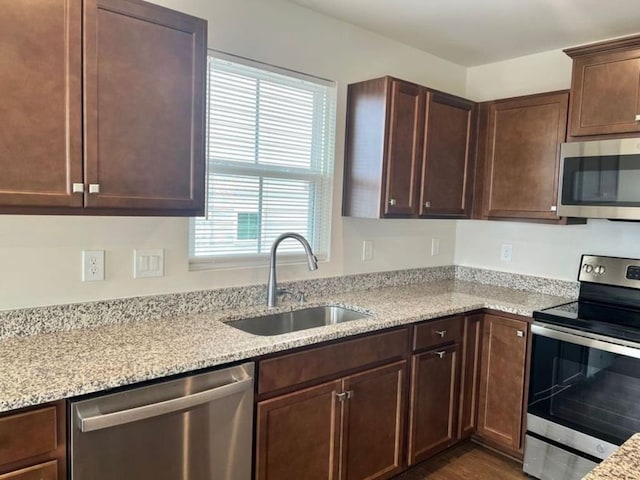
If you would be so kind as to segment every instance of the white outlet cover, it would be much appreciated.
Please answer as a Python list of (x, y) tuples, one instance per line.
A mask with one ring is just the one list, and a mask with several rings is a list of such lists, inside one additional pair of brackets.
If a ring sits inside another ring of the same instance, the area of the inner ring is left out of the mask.
[(512, 261), (513, 246), (510, 244), (503, 244), (501, 248), (501, 257), (500, 257), (503, 262), (507, 262), (507, 263)]
[(104, 250), (82, 250), (82, 282), (103, 281), (105, 278), (105, 254)]
[(160, 277), (164, 276), (164, 249), (136, 249), (134, 252), (134, 264), (133, 268), (134, 278), (141, 278)]
[(440, 239), (438, 238), (432, 238), (431, 245), (431, 256), (435, 256), (439, 255), (440, 251)]
[(362, 259), (364, 261), (369, 261), (373, 260), (373, 241), (371, 240), (364, 240), (363, 242)]

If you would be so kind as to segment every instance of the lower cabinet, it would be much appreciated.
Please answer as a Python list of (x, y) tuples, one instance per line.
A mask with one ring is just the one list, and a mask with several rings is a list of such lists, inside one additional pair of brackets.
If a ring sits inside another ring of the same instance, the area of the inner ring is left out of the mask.
[(338, 479), (343, 480), (388, 479), (403, 470), (402, 455), (404, 444), (404, 430), (407, 362), (402, 360), (381, 367), (370, 369), (326, 383), (259, 402), (257, 406), (257, 449), (256, 479), (261, 480)]
[(445, 449), (457, 440), (458, 384), (459, 358), (460, 347), (457, 343), (412, 356), (411, 404), (410, 415), (409, 464), (415, 464)]
[(515, 456), (522, 455), (522, 438), (526, 368), (527, 343), (529, 332), (528, 322), (486, 313), (484, 317), (482, 348), (482, 361), (478, 408), (478, 436), (489, 444)]
[(0, 414), (0, 480), (54, 480), (66, 478), (66, 461), (65, 406), (63, 401), (57, 403)]
[(458, 440), (468, 439), (476, 431), (477, 423), (478, 388), (479, 388), (481, 357), (482, 335), (482, 314), (474, 314), (465, 317), (464, 324), (461, 363), (459, 412), (458, 421)]

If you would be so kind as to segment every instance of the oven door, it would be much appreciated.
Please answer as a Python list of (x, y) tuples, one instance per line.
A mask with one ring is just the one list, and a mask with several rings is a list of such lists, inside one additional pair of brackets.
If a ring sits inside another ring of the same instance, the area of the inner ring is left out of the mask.
[(560, 216), (574, 217), (640, 220), (640, 141), (636, 139), (617, 139), (611, 140), (566, 143), (562, 145), (558, 212)]
[(604, 459), (633, 434), (640, 430), (640, 350), (629, 345), (616, 344), (583, 332), (573, 333), (569, 329), (537, 323), (532, 326), (532, 358), (528, 405), (528, 432), (582, 453), (594, 459)]

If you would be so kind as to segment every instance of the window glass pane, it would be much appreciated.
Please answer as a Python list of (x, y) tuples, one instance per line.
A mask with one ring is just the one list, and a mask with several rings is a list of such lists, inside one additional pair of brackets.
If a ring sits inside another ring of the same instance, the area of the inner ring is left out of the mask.
[[(276, 237), (287, 231), (298, 232), (308, 239), (317, 255), (327, 255), (329, 244), (335, 117), (335, 86), (326, 81), (312, 82), (286, 72), (274, 73), (274, 66), (265, 69), (210, 57), (209, 62), (208, 109), (208, 166), (207, 217), (192, 220), (191, 257), (234, 258), (267, 253)], [(297, 242), (283, 242), (281, 251), (298, 252), (303, 250)]]

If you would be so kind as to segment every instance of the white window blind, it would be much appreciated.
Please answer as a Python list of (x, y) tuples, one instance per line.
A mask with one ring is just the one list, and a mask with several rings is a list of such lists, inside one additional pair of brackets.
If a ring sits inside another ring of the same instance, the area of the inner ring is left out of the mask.
[[(276, 236), (288, 231), (300, 233), (308, 239), (319, 259), (328, 255), (331, 217), (331, 195), (334, 149), (335, 115), (335, 85), (331, 82), (282, 71), (274, 71), (274, 67), (262, 68), (212, 55), (208, 63), (208, 160), (206, 217), (193, 219), (191, 229), (191, 250), (192, 264), (228, 263), (255, 263), (267, 255)], [(286, 241), (278, 251), (293, 253), (302, 252), (299, 243)]]

